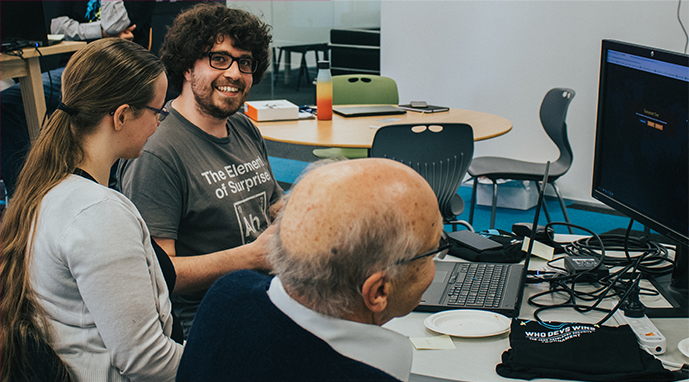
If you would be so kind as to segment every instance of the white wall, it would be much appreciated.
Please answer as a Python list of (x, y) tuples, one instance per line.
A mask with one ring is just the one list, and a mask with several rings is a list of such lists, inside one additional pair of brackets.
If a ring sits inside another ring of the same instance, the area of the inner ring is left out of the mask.
[[(628, 1), (414, 1), (382, 0), (381, 9), (381, 50), (382, 74), (396, 79), (400, 93), (400, 102), (424, 100), (430, 103), (497, 114), (513, 121), (513, 130), (504, 136), (476, 143), (474, 156), (495, 155), (542, 162), (557, 159), (557, 150), (542, 129), (538, 116), (540, 102), (547, 91), (554, 87), (569, 87), (576, 91), (567, 118), (570, 142), (574, 151), (574, 161), (571, 170), (557, 182), (565, 198), (594, 202), (590, 195), (601, 39), (609, 38), (676, 51), (684, 51), (685, 37), (677, 20), (678, 0)], [(689, 27), (689, 5), (685, 1), (681, 8), (681, 19)]]

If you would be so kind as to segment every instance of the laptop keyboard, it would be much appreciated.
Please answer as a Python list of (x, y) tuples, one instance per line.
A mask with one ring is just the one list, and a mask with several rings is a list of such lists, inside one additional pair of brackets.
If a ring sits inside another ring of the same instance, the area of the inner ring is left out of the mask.
[(509, 265), (505, 264), (477, 263), (462, 263), (458, 268), (451, 276), (448, 282), (450, 286), (448, 290), (448, 305), (463, 307), (488, 308), (499, 307), (508, 271)]

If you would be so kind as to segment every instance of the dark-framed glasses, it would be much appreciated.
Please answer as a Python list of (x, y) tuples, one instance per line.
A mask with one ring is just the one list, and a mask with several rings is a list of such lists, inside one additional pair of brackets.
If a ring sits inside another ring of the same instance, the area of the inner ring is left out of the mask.
[(259, 61), (251, 57), (242, 57), (236, 58), (224, 52), (207, 52), (203, 54), (209, 58), (209, 63), (211, 67), (220, 70), (226, 70), (230, 68), (234, 62), (237, 62), (239, 71), (246, 74), (251, 74), (257, 71)]
[(161, 122), (169, 115), (169, 111), (166, 110), (164, 106), (162, 109), (158, 109), (150, 106), (147, 106), (145, 107), (155, 112), (158, 116), (158, 121)]
[(451, 246), (451, 242), (443, 245), (442, 244), (439, 248), (431, 250), (431, 251), (417, 255), (407, 260), (401, 260), (397, 262), (398, 265), (414, 261), (423, 258), (431, 256), (439, 255), (443, 256), (447, 254), (452, 245)]

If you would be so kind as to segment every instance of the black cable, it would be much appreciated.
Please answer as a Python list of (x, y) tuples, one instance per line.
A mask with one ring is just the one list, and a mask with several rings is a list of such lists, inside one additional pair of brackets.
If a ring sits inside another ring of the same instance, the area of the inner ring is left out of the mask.
[[(620, 304), (624, 301), (633, 290), (635, 285), (637, 286), (641, 279), (641, 275), (637, 274), (631, 285), (627, 285), (626, 291), (620, 296), (619, 301), (612, 309), (600, 308), (598, 306), (605, 297), (612, 297), (615, 295), (607, 296), (607, 292), (609, 288), (603, 290), (604, 293), (596, 298), (594, 304), (590, 305), (583, 305), (574, 303), (575, 295), (580, 298), (582, 294), (591, 294), (594, 292), (582, 293), (569, 288), (550, 291), (542, 292), (529, 298), (529, 304), (539, 307), (533, 313), (535, 319), (539, 322), (544, 322), (539, 318), (539, 313), (548, 310), (559, 308), (572, 308), (582, 313), (593, 311), (607, 312), (606, 316), (597, 322), (596, 325), (601, 325), (607, 321), (619, 308)], [(551, 305), (539, 304), (531, 300), (549, 293), (553, 293), (554, 292), (567, 292), (571, 297), (562, 303)]]
[[(655, 270), (649, 268), (641, 263), (642, 259), (650, 258), (657, 253), (647, 252), (643, 252), (638, 258), (637, 265), (637, 269), (645, 274), (653, 274)], [(631, 261), (632, 257), (630, 253), (629, 242), (630, 237), (634, 220), (630, 218), (630, 222), (627, 229), (624, 243), (625, 255), (628, 261)], [(672, 272), (673, 260), (665, 259), (671, 264), (664, 269), (657, 269), (656, 274), (662, 274)], [(661, 246), (655, 244), (657, 249)], [(665, 251), (666, 256), (668, 251)]]
[(21, 58), (24, 62), (27, 59), (23, 57), (23, 51), (20, 47), (19, 49), (13, 50), (2, 54), (6, 54), (10, 56), (13, 56)]
[(677, 18), (680, 25), (684, 33), (685, 37), (685, 45), (684, 52), (686, 55), (687, 51), (687, 47), (689, 44), (689, 35), (688, 35), (686, 30), (680, 17), (680, 9), (682, 0), (678, 0), (677, 14)]
[[(634, 220), (630, 218), (630, 223), (626, 231), (625, 235), (607, 234), (601, 234), (600, 237), (608, 251), (618, 251), (626, 253), (624, 258), (605, 257), (605, 264), (611, 266), (622, 266), (634, 262), (638, 257), (643, 257), (644, 261), (638, 264), (639, 270), (646, 275), (655, 276), (667, 274), (672, 271), (673, 261), (669, 256), (668, 250), (658, 243), (642, 238), (637, 238), (631, 237), (631, 230)], [(593, 240), (593, 237), (586, 237), (573, 242), (566, 249), (566, 253), (572, 255), (592, 255), (589, 251), (598, 249), (597, 240)], [(629, 252), (638, 252), (638, 255), (633, 255)]]
[(619, 301), (609, 312), (605, 317), (598, 321), (597, 325), (601, 325), (606, 322), (609, 318), (613, 316), (615, 312), (619, 309), (620, 305), (626, 300), (629, 295), (639, 284), (641, 279), (641, 275), (638, 275), (634, 281), (633, 284), (627, 287), (625, 293), (620, 297)]
[[(531, 305), (538, 307), (534, 312), (534, 318), (540, 322), (539, 313), (545, 310), (559, 308), (571, 308), (583, 313), (595, 310), (608, 313), (597, 324), (604, 324), (615, 312), (619, 308), (619, 304), (627, 298), (634, 288), (644, 290), (639, 294), (658, 295), (657, 291), (645, 288), (639, 288), (640, 281), (644, 275), (666, 273), (673, 266), (658, 267), (659, 264), (672, 262), (667, 257), (667, 250), (656, 243), (645, 239), (638, 239), (631, 237), (631, 229), (635, 220), (631, 219), (625, 235), (616, 235), (604, 234), (600, 236), (585, 228), (568, 223), (556, 222), (546, 224), (545, 232), (549, 232), (548, 228), (555, 225), (564, 225), (582, 230), (593, 235), (576, 241), (569, 244), (556, 242), (550, 237), (553, 242), (562, 246), (566, 255), (575, 256), (586, 256), (596, 259), (596, 266), (586, 271), (573, 274), (557, 275), (549, 278), (543, 277), (539, 281), (550, 281), (550, 289), (533, 295), (526, 301)], [(591, 275), (597, 276), (597, 271), (602, 265), (618, 266), (622, 268), (603, 277), (596, 277), (596, 281), (600, 286), (590, 291), (577, 290), (577, 284), (585, 279), (588, 284)], [(549, 294), (553, 295), (558, 294), (564, 298), (562, 302), (549, 305), (537, 302), (538, 298)], [(619, 301), (613, 309), (599, 308), (600, 304), (605, 298), (619, 297)], [(604, 251), (612, 249), (618, 251), (622, 251), (626, 254), (623, 259), (607, 257)], [(559, 257), (547, 263), (551, 267), (562, 271), (562, 268), (550, 264), (563, 258)], [(630, 252), (642, 252), (634, 257)], [(576, 303), (578, 299), (589, 304)]]
[[(550, 279), (551, 287), (549, 291), (542, 292), (532, 296), (528, 300), (529, 304), (540, 307), (534, 313), (534, 317), (540, 321), (538, 317), (538, 312), (547, 309), (566, 307), (571, 307), (578, 310), (581, 308), (575, 302), (576, 298), (584, 296), (576, 291), (574, 286), (578, 279), (585, 277), (590, 274), (595, 273), (601, 266), (605, 257), (605, 245), (597, 234), (586, 228), (569, 223), (559, 222), (550, 222), (545, 227), (545, 232), (549, 232), (549, 228), (555, 225), (564, 225), (572, 228), (576, 228), (586, 232), (597, 238), (600, 249), (600, 254), (590, 249), (588, 253), (592, 254), (597, 261), (595, 266), (584, 272), (573, 275), (557, 276)], [(535, 299), (544, 295), (556, 293), (557, 292), (563, 292), (570, 297), (565, 302), (548, 306), (537, 303)], [(568, 287), (565, 283), (568, 281), (572, 283), (572, 287)], [(549, 237), (555, 244), (565, 244), (555, 242), (553, 237)], [(598, 303), (594, 303), (593, 309), (595, 309)], [(584, 300), (589, 297), (583, 297)], [(594, 299), (592, 297), (589, 301)]]

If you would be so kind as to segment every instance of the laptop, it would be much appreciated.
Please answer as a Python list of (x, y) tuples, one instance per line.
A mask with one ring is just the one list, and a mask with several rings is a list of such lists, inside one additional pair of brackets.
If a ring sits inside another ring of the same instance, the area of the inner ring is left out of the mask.
[(406, 110), (401, 109), (397, 107), (388, 105), (384, 105), (380, 106), (341, 106), (333, 107), (333, 112), (334, 112), (345, 117), (351, 117), (374, 116), (385, 115), (406, 114)]
[[(433, 281), (422, 297), (421, 303), (413, 310), (423, 312), (434, 312), (453, 309), (474, 309), (494, 311), (509, 317), (517, 317), (519, 313), (532, 250), (537, 230), (532, 230), (526, 258), (523, 263), (452, 262), (436, 260), (436, 273)], [(544, 189), (547, 184), (550, 162), (547, 162), (542, 185), (539, 189), (539, 193), (534, 219), (533, 228), (537, 226), (544, 195)]]
[(48, 45), (48, 31), (44, 14), (43, 1), (3, 1), (0, 6), (2, 13), (2, 19), (0, 35), (2, 38), (2, 53), (4, 53), (27, 47), (45, 46)]

